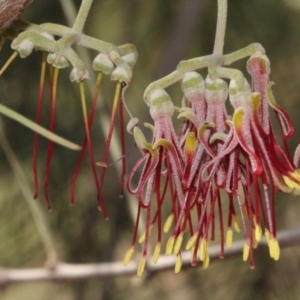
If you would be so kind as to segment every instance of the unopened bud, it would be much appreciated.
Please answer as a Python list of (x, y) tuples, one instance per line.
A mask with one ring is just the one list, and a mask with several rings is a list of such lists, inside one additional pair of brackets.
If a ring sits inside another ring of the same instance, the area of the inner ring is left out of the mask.
[(132, 69), (125, 63), (121, 66), (116, 67), (114, 71), (112, 72), (111, 76), (111, 80), (114, 81), (124, 82), (127, 84), (129, 84), (131, 80), (132, 76)]
[(89, 73), (87, 69), (83, 68), (75, 68), (77, 67), (73, 68), (70, 74), (70, 80), (73, 82), (80, 82), (84, 80), (89, 79)]
[(232, 79), (230, 82), (229, 87), (229, 96), (230, 102), (234, 109), (239, 109), (237, 108), (242, 107), (249, 104), (250, 103), (251, 95), (251, 89), (249, 84), (245, 78), (244, 87), (244, 88), (242, 92), (238, 91), (237, 85), (236, 81)]
[(228, 86), (227, 84), (224, 80), (220, 79), (212, 80), (208, 75), (205, 81), (205, 89), (206, 87), (205, 93), (205, 97), (207, 102), (210, 103), (224, 103), (226, 100), (228, 96)]
[(191, 102), (192, 102), (200, 97), (203, 98), (205, 90), (204, 81), (202, 77), (199, 73), (195, 72), (187, 72), (183, 78), (181, 86), (183, 92), (187, 99)]
[(137, 61), (138, 57), (137, 52), (133, 52), (128, 54), (127, 54), (123, 56), (122, 57), (123, 60), (128, 64), (130, 68), (133, 68)]
[(65, 68), (69, 66), (69, 62), (68, 61), (64, 56), (58, 55), (55, 53), (49, 53), (47, 57), (47, 62), (52, 65), (56, 68), (60, 69)]
[(34, 44), (28, 39), (26, 39), (24, 40), (18, 44), (17, 45), (16, 40), (13, 41), (11, 45), (12, 49), (17, 50), (19, 53), (21, 58), (25, 58), (31, 54), (34, 48)]
[(149, 95), (149, 100), (150, 114), (154, 121), (155, 120), (159, 118), (171, 117), (173, 115), (174, 111), (174, 106), (169, 95), (164, 91), (166, 90), (158, 89), (154, 91)]
[(95, 71), (99, 71), (105, 74), (111, 74), (112, 72), (115, 68), (115, 66), (108, 56), (108, 55), (101, 53), (100, 52), (95, 58), (93, 62), (93, 68)]

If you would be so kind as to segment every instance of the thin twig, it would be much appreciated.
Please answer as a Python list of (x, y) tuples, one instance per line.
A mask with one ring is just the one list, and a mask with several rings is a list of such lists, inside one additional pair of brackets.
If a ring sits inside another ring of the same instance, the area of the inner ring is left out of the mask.
[[(46, 281), (54, 281), (58, 282), (65, 281), (84, 280), (92, 278), (107, 278), (111, 277), (135, 275), (138, 267), (138, 262), (132, 260), (125, 268), (122, 262), (103, 263), (95, 264), (76, 264), (58, 263), (55, 269), (50, 270), (45, 268), (27, 269), (0, 269), (0, 284), (5, 285), (21, 282)], [(282, 231), (278, 233), (278, 238), (281, 248), (292, 247), (290, 246), (300, 245), (300, 226), (291, 230)], [(176, 260), (176, 256), (161, 256), (158, 263), (154, 264), (149, 260), (146, 267), (146, 273), (150, 274), (167, 270), (174, 268)], [(225, 251), (225, 258), (241, 255), (244, 244), (244, 240), (241, 240), (234, 242), (231, 248)], [(219, 259), (219, 246), (211, 246), (209, 250), (210, 261)], [(183, 252), (182, 255), (183, 267), (191, 267), (190, 262), (190, 252)], [(257, 247), (266, 249), (269, 248), (265, 239)]]

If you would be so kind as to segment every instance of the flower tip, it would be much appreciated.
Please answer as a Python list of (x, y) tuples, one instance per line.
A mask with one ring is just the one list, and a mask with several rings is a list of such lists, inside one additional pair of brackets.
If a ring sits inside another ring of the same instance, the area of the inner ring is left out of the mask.
[(181, 255), (177, 255), (176, 260), (174, 271), (176, 275), (177, 274), (180, 272), (182, 265), (182, 259)]
[(247, 261), (249, 257), (250, 249), (250, 245), (249, 247), (248, 243), (245, 243), (243, 249), (243, 261)]
[(285, 175), (282, 176), (285, 184), (286, 184), (287, 187), (292, 189), (291, 193), (294, 194), (298, 195), (300, 192), (300, 174), (298, 169), (296, 169), (287, 176)]
[(255, 238), (256, 242), (260, 242), (262, 237), (262, 230), (260, 226), (261, 225), (256, 224), (255, 227)]
[(142, 257), (142, 259), (140, 260), (137, 272), (138, 277), (141, 277), (144, 271), (146, 263), (146, 257)]
[(206, 258), (208, 255), (208, 248), (207, 241), (206, 239), (202, 239), (200, 245), (200, 251), (199, 256), (201, 262), (202, 260), (204, 264)]
[(171, 255), (171, 254), (173, 251), (173, 249), (175, 241), (175, 237), (173, 236), (171, 236), (168, 240), (166, 247), (166, 255)]
[(134, 248), (132, 247), (126, 251), (123, 261), (123, 265), (126, 266), (128, 265), (129, 261), (130, 261), (132, 256), (134, 252)]
[(231, 228), (229, 228), (227, 229), (226, 240), (226, 244), (227, 248), (231, 248), (232, 244), (233, 236), (233, 232)]
[(270, 241), (269, 245), (270, 257), (277, 261), (278, 259), (279, 261), (280, 253), (280, 249), (278, 241), (276, 238), (271, 238)]
[(183, 235), (181, 232), (176, 239), (174, 247), (173, 252), (175, 255), (179, 255), (178, 254), (180, 251), (183, 239)]
[(209, 254), (207, 254), (203, 262), (203, 265), (202, 266), (205, 271), (207, 269), (209, 265), (210, 259), (208, 255)]
[(169, 231), (170, 229), (174, 219), (174, 215), (172, 214), (170, 214), (167, 219), (164, 225), (163, 229), (164, 233), (170, 232)]
[(161, 245), (162, 244), (158, 243), (155, 248), (152, 260), (155, 265), (158, 261), (160, 255), (161, 249)]
[(197, 237), (197, 236), (195, 233), (189, 240), (186, 246), (186, 250), (190, 250), (194, 247)]

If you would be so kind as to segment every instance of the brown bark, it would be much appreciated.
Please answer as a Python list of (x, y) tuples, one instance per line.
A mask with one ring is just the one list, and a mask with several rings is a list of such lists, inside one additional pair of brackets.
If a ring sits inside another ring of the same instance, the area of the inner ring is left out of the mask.
[(13, 21), (18, 18), (20, 14), (33, 0), (0, 0), (0, 28), (6, 26)]

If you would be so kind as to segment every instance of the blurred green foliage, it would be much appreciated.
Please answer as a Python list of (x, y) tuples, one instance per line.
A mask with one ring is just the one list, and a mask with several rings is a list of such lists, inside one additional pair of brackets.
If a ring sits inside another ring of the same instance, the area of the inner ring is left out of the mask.
[[(76, 300), (117, 299), (223, 299), (296, 299), (300, 293), (298, 279), (300, 275), (300, 248), (283, 249), (279, 263), (271, 260), (267, 252), (262, 250), (255, 253), (256, 268), (252, 272), (240, 257), (214, 261), (205, 272), (201, 267), (185, 269), (177, 276), (171, 271), (162, 272), (146, 279), (128, 278), (118, 278), (70, 283), (32, 283), (12, 286), (0, 291), (0, 299), (72, 299)], [(127, 101), (132, 113), (143, 122), (150, 121), (148, 111), (142, 100), (143, 91), (149, 83), (173, 70), (180, 60), (208, 54), (212, 51), (216, 19), (216, 0), (99, 0), (94, 2), (85, 30), (87, 34), (114, 44), (134, 43), (139, 51), (139, 57), (131, 85), (127, 91)], [(76, 205), (72, 208), (69, 203), (69, 188), (78, 153), (55, 146), (51, 175), (50, 193), (53, 209), (51, 213), (46, 212), (46, 220), (50, 225), (60, 257), (65, 262), (83, 263), (121, 260), (130, 242), (133, 223), (130, 217), (125, 199), (119, 197), (119, 191), (115, 183), (119, 180), (113, 167), (109, 169), (104, 185), (104, 194), (111, 220), (105, 221), (96, 206), (95, 192), (87, 156), (79, 176), (76, 191)], [(299, 142), (300, 130), (299, 116), (300, 78), (300, 40), (299, 36), (300, 20), (300, 11), (290, 5), (291, 1), (257, 0), (229, 1), (228, 27), (225, 43), (225, 54), (256, 41), (264, 45), (271, 62), (272, 78), (277, 84), (274, 91), (278, 103), (290, 114), (295, 126), (295, 136), (289, 144), (293, 152)], [(46, 257), (29, 211), (7, 164), (4, 154), (0, 151), (1, 173), (0, 178), (0, 265), (7, 267), (37, 267), (43, 265)], [(17, 59), (0, 80), (1, 102), (32, 119), (35, 115), (41, 53), (34, 53), (25, 60)], [(80, 144), (84, 137), (84, 129), (77, 85), (69, 82), (69, 71), (63, 70), (59, 76), (56, 132)], [(8, 138), (19, 158), (31, 184), (31, 156), (33, 141), (33, 133), (12, 121), (5, 119), (5, 127)], [(23, 13), (22, 17), (35, 23), (48, 22), (67, 24), (58, 1), (47, 1), (37, 0)], [(300, 200), (287, 194), (277, 198), (277, 217), (278, 229), (291, 228), (299, 224)], [(99, 126), (100, 111), (97, 114), (92, 133), (97, 162), (101, 161), (105, 139)], [(109, 114), (113, 97), (114, 84), (106, 78), (102, 86), (102, 112)], [(47, 141), (41, 139), (39, 150), (39, 172), (42, 187), (45, 164)], [(49, 122), (49, 98), (46, 97), (43, 113), (43, 125), (47, 127)], [(0, 66), (12, 52), (7, 44), (0, 54)], [(181, 100), (176, 86), (170, 90), (175, 102)], [(133, 164), (137, 151), (127, 158), (129, 167)], [(245, 60), (233, 65), (245, 71)], [(132, 136), (127, 137), (128, 148), (133, 144)], [(37, 201), (43, 203), (43, 190)], [(80, 1), (76, 0), (76, 7), (80, 6)]]

